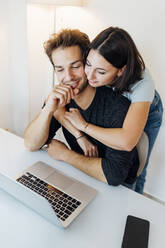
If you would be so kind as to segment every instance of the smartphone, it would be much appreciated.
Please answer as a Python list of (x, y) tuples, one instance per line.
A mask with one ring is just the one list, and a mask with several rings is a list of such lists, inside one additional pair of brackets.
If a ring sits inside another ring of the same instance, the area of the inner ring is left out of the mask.
[(122, 248), (148, 248), (149, 229), (150, 224), (148, 220), (143, 219), (133, 216), (129, 215), (128, 217), (127, 215), (127, 219), (124, 233), (122, 245)]

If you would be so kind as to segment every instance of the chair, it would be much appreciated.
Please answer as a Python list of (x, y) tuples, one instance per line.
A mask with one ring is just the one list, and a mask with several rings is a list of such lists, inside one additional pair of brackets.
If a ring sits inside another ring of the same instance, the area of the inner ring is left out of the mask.
[(136, 146), (137, 148), (138, 153), (139, 157), (139, 168), (137, 172), (137, 177), (141, 174), (146, 162), (147, 157), (148, 153), (149, 146), (149, 142), (147, 134), (144, 131), (141, 136), (139, 141)]

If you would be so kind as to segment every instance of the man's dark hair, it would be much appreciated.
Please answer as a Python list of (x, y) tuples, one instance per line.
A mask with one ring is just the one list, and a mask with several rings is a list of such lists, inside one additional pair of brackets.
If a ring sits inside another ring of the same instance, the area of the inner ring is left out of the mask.
[(48, 41), (44, 42), (44, 47), (45, 51), (49, 58), (53, 66), (54, 66), (52, 59), (52, 52), (56, 49), (60, 47), (63, 48), (71, 47), (72, 46), (76, 46), (76, 45), (80, 47), (82, 53), (83, 61), (85, 64), (86, 56), (86, 50), (89, 48), (90, 42), (88, 35), (82, 32), (77, 29), (64, 29), (59, 32), (60, 33), (55, 33), (51, 35), (50, 39)]
[(120, 69), (124, 66), (126, 66), (125, 70), (121, 76), (114, 80), (113, 84), (110, 85), (116, 88), (115, 89), (115, 90), (121, 93), (125, 91), (130, 91), (130, 85), (142, 79), (142, 73), (145, 69), (145, 65), (143, 60), (140, 54), (137, 49), (135, 44), (130, 35), (124, 30), (120, 28), (116, 27), (109, 27), (96, 36), (96, 37), (91, 43), (89, 49), (93, 49), (98, 51), (100, 55), (101, 55), (110, 63), (115, 67), (119, 69)]

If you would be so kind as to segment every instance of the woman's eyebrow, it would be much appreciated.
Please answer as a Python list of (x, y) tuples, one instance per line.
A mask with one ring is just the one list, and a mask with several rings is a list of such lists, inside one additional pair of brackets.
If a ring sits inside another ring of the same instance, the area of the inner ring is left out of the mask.
[(64, 66), (58, 65), (54, 65), (54, 68), (62, 68)]
[[(107, 70), (103, 68), (97, 67), (96, 68), (97, 70), (101, 70), (105, 72), (107, 72)], [(86, 62), (87, 62), (91, 65), (90, 61), (87, 59), (86, 58)]]
[(101, 71), (107, 72), (107, 70), (99, 67), (95, 68), (98, 70), (103, 70)]

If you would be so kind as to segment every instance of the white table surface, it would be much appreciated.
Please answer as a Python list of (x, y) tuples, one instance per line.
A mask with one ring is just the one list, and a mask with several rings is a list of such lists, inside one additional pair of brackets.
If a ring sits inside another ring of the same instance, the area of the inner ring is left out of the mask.
[(79, 180), (92, 186), (98, 190), (97, 196), (73, 222), (67, 229), (61, 229), (55, 226), (34, 212), (23, 205), (4, 191), (0, 190), (0, 247), (5, 248), (24, 248), (28, 247), (49, 248), (99, 248), (103, 247), (116, 248), (121, 248), (122, 239), (127, 215), (133, 215), (142, 218), (148, 219), (150, 223), (149, 248), (165, 248), (165, 207), (162, 205), (132, 191), (122, 186), (114, 187), (98, 181), (88, 176), (71, 166), (65, 163), (53, 160), (45, 151), (30, 152), (26, 150), (23, 143), (23, 139), (1, 129), (0, 130), (0, 170), (10, 176), (14, 176), (21, 171), (37, 161), (42, 161), (54, 167)]

